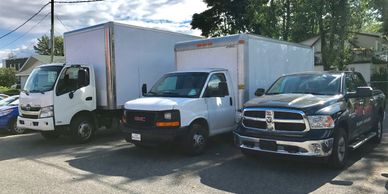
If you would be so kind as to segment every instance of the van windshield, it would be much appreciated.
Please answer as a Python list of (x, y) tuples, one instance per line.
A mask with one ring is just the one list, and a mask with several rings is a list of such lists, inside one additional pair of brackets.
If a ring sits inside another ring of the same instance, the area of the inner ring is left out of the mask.
[(209, 73), (187, 72), (189, 73), (176, 73), (168, 74), (162, 77), (152, 88), (149, 93), (146, 94), (146, 96), (161, 97), (177, 97), (194, 98), (198, 98), (200, 95), (205, 83)]
[(41, 67), (35, 68), (29, 76), (24, 87), (24, 91), (31, 93), (41, 93), (52, 90), (55, 83), (59, 74), (63, 67), (64, 66), (45, 66)]

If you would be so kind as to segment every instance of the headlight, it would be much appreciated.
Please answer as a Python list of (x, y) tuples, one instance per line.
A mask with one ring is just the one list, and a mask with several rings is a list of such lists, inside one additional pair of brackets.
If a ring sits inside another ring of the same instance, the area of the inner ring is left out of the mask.
[(167, 120), (171, 120), (172, 118), (172, 113), (171, 112), (168, 112), (164, 113), (164, 119)]
[(334, 121), (332, 117), (327, 115), (318, 115), (314, 116), (308, 116), (308, 118), (311, 130), (312, 129), (323, 129), (334, 128)]
[(53, 112), (53, 106), (47, 106), (49, 107), (45, 107), (41, 108), (39, 117), (42, 118), (52, 117), (54, 115)]
[(11, 113), (12, 111), (12, 109), (6, 109), (8, 110), (4, 110), (0, 111), (0, 116), (5, 116)]
[(156, 127), (179, 127), (180, 125), (180, 114), (179, 110), (170, 110), (168, 111), (164, 111), (159, 113), (157, 117)]

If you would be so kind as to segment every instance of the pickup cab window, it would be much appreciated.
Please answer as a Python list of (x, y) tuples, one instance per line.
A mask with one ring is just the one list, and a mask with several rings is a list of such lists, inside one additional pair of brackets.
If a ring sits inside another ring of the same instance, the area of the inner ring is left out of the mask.
[(306, 74), (302, 75), (292, 75), (284, 76), (278, 79), (270, 88), (266, 94), (269, 95), (277, 94), (294, 93), (308, 94), (321, 95), (334, 95), (340, 93), (341, 81), (341, 74)]

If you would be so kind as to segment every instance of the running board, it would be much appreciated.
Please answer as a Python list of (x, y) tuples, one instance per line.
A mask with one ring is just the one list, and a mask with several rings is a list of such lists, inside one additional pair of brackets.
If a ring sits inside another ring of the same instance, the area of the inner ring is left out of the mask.
[(370, 132), (365, 138), (353, 143), (350, 145), (348, 146), (351, 147), (352, 149), (356, 149), (365, 143), (369, 140), (377, 135), (376, 132)]

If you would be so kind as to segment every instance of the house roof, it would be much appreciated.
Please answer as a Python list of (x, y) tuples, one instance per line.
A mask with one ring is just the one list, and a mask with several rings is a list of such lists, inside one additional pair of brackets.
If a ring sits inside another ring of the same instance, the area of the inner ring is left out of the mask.
[(301, 42), (299, 43), (305, 45), (306, 45), (311, 47), (317, 43), (320, 39), (320, 36), (315, 36), (313, 37), (312, 37), (308, 39)]
[[(30, 56), (16, 75), (17, 76), (27, 76), (31, 73), (33, 69), (42, 64), (50, 63), (50, 56), (48, 55), (33, 55), (35, 56)], [(64, 56), (54, 56), (53, 64), (54, 63), (64, 63), (65, 61), (65, 60)]]

